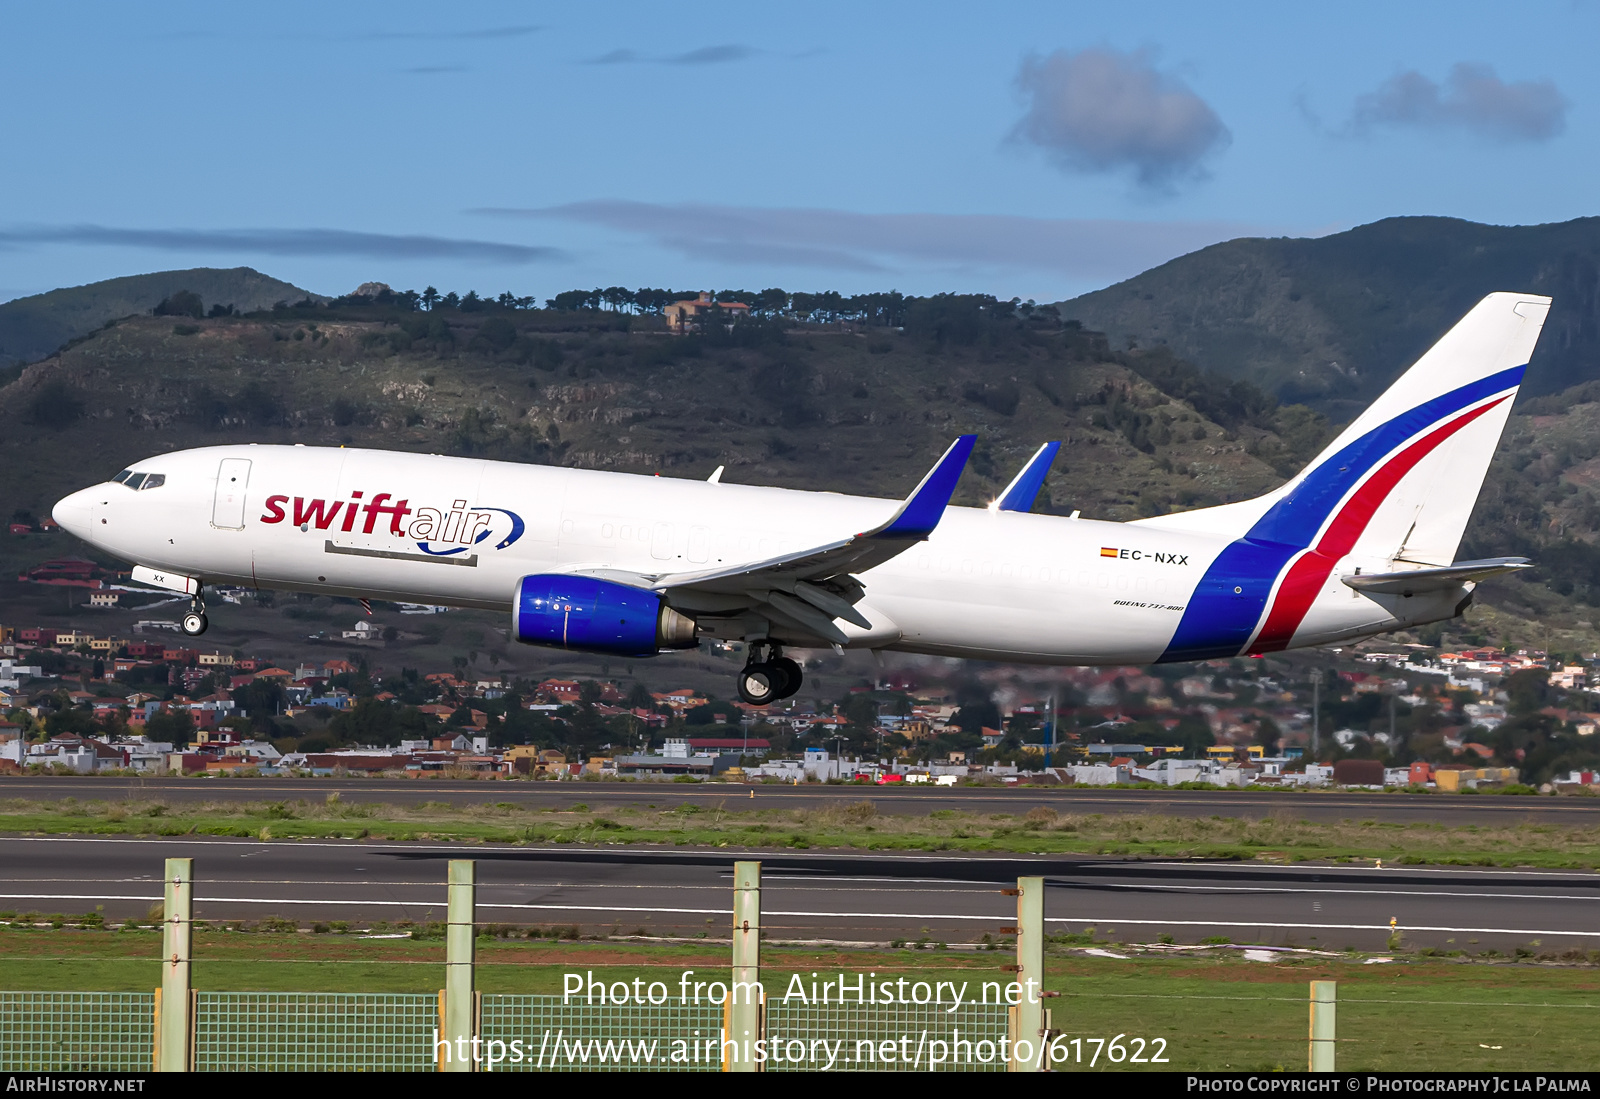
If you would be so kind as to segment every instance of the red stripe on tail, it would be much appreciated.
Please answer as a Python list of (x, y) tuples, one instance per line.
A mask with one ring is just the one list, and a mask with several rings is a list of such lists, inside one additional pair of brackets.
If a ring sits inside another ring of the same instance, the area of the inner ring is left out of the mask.
[(1250, 651), (1256, 653), (1283, 650), (1288, 645), (1337, 562), (1350, 552), (1376, 511), (1400, 480), (1444, 441), (1509, 397), (1502, 397), (1448, 422), (1405, 449), (1376, 471), (1341, 508), (1315, 547), (1295, 560), (1281, 584), (1266, 621)]

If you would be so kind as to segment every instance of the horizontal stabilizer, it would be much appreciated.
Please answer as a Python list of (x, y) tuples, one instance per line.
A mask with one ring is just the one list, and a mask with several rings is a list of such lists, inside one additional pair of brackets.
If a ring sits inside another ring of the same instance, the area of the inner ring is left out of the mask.
[(1030, 512), (1042, 487), (1061, 445), (1058, 440), (1043, 444), (1003, 492), (995, 506), (999, 511)]
[(1362, 593), (1411, 595), (1426, 592), (1449, 590), (1469, 581), (1477, 581), (1534, 567), (1529, 559), (1520, 557), (1506, 557), (1456, 563), (1449, 566), (1379, 574), (1358, 574), (1342, 578), (1344, 584)]

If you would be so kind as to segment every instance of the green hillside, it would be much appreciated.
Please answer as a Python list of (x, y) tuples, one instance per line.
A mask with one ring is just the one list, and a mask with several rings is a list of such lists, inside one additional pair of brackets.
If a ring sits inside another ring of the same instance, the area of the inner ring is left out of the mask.
[(70, 341), (85, 336), (110, 321), (134, 314), (145, 313), (176, 292), (185, 290), (198, 295), (208, 309), (214, 305), (231, 306), (242, 312), (269, 309), (278, 301), (293, 302), (320, 297), (246, 267), (230, 269), (204, 268), (162, 272), (117, 278), (70, 288), (64, 288), (0, 304), (0, 367), (42, 359)]
[[(929, 336), (821, 325), (805, 330), (752, 322), (733, 333), (675, 338), (658, 320), (589, 311), (385, 312), (377, 307), (344, 306), (208, 319), (132, 316), (30, 367), (0, 392), (0, 452), (16, 475), (0, 481), (0, 510), (44, 513), (58, 496), (154, 452), (233, 441), (375, 446), (698, 478), (726, 464), (725, 480), (896, 496), (908, 491), (955, 434), (975, 430), (982, 439), (957, 500), (987, 503), (1046, 438), (1069, 443), (1048, 486), (1049, 507), (1115, 519), (1157, 514), (1176, 504), (1220, 502), (1262, 492), (1316, 443), (1322, 427), (1291, 414), (1288, 444), (1274, 428), (1282, 414), (1269, 400), (1238, 401), (1161, 352), (1148, 356), (1110, 356), (1099, 337), (1069, 328), (1038, 330), (1016, 323), (990, 338)], [(1161, 389), (1129, 364), (1190, 393), (1201, 410)]]
[(1381, 221), (1320, 239), (1237, 239), (1186, 255), (1117, 285), (1062, 303), (1062, 314), (1108, 334), (1114, 347), (1163, 345), (1208, 370), (1254, 382), (1285, 400), (1309, 402), (1337, 421), (1350, 418), (1484, 295), (1501, 289), (1549, 294), (1555, 302), (1523, 390), (1528, 395), (1551, 393), (1600, 377), (1600, 217), (1547, 225), (1502, 227), (1434, 217), (1403, 217)]

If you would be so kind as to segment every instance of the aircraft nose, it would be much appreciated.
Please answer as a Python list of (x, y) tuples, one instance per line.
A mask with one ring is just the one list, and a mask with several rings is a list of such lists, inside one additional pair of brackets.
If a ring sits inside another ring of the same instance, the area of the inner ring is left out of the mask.
[(90, 488), (73, 493), (57, 502), (52, 509), (52, 517), (63, 529), (85, 540), (90, 539), (92, 533), (91, 526), (92, 519), (91, 514), (92, 498), (95, 492), (104, 492), (103, 488)]

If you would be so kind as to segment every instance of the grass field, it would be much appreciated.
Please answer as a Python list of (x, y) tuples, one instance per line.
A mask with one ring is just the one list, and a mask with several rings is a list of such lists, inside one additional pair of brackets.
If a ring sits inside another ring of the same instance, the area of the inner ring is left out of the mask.
[[(1085, 1069), (1099, 1039), (1164, 1039), (1170, 1069), (1300, 1069), (1305, 1063), (1309, 980), (1338, 981), (1339, 1064), (1342, 1069), (1600, 1069), (1600, 1051), (1591, 1038), (1600, 1015), (1600, 968), (1458, 962), (1404, 957), (1376, 966), (1362, 956), (1294, 957), (1270, 963), (1220, 956), (1103, 958), (1056, 944), (1046, 958), (1046, 979), (1054, 1025), (1080, 1044)], [(444, 944), (436, 940), (205, 930), (196, 933), (194, 983), (201, 990), (433, 992), (443, 983)], [(726, 979), (730, 948), (723, 944), (658, 945), (594, 941), (502, 941), (484, 937), (478, 943), (477, 987), (484, 992), (562, 993), (564, 973), (592, 974), (597, 981), (662, 981), (676, 994), (683, 970), (695, 970), (695, 979)], [(6, 989), (146, 991), (158, 982), (160, 938), (154, 931), (83, 931), (0, 928)], [(770, 996), (782, 995), (795, 973), (809, 990), (811, 980), (870, 972), (879, 980), (952, 981), (975, 997), (984, 982), (1011, 979), (1000, 967), (1011, 959), (1006, 952), (804, 950), (766, 947), (762, 975)], [(1122, 1069), (1101, 1057), (1095, 1069)]]
[(441, 802), (406, 805), (343, 802), (335, 793), (321, 801), (223, 801), (178, 805), (160, 801), (43, 801), (16, 799), (0, 800), (0, 832), (43, 834), (219, 835), (275, 840), (326, 838), (479, 842), (690, 845), (710, 847), (827, 848), (1111, 854), (1297, 861), (1381, 859), (1390, 864), (1473, 865), (1600, 869), (1600, 828), (1528, 823), (1493, 826), (1363, 821), (1312, 822), (1280, 809), (1264, 819), (1179, 817), (1160, 814), (1062, 814), (1044, 805), (1016, 814), (937, 810), (922, 816), (880, 814), (870, 800), (815, 809), (745, 809), (737, 793), (721, 803), (658, 809), (625, 807), (598, 813), (581, 804), (568, 810), (526, 808), (508, 803), (458, 807)]

